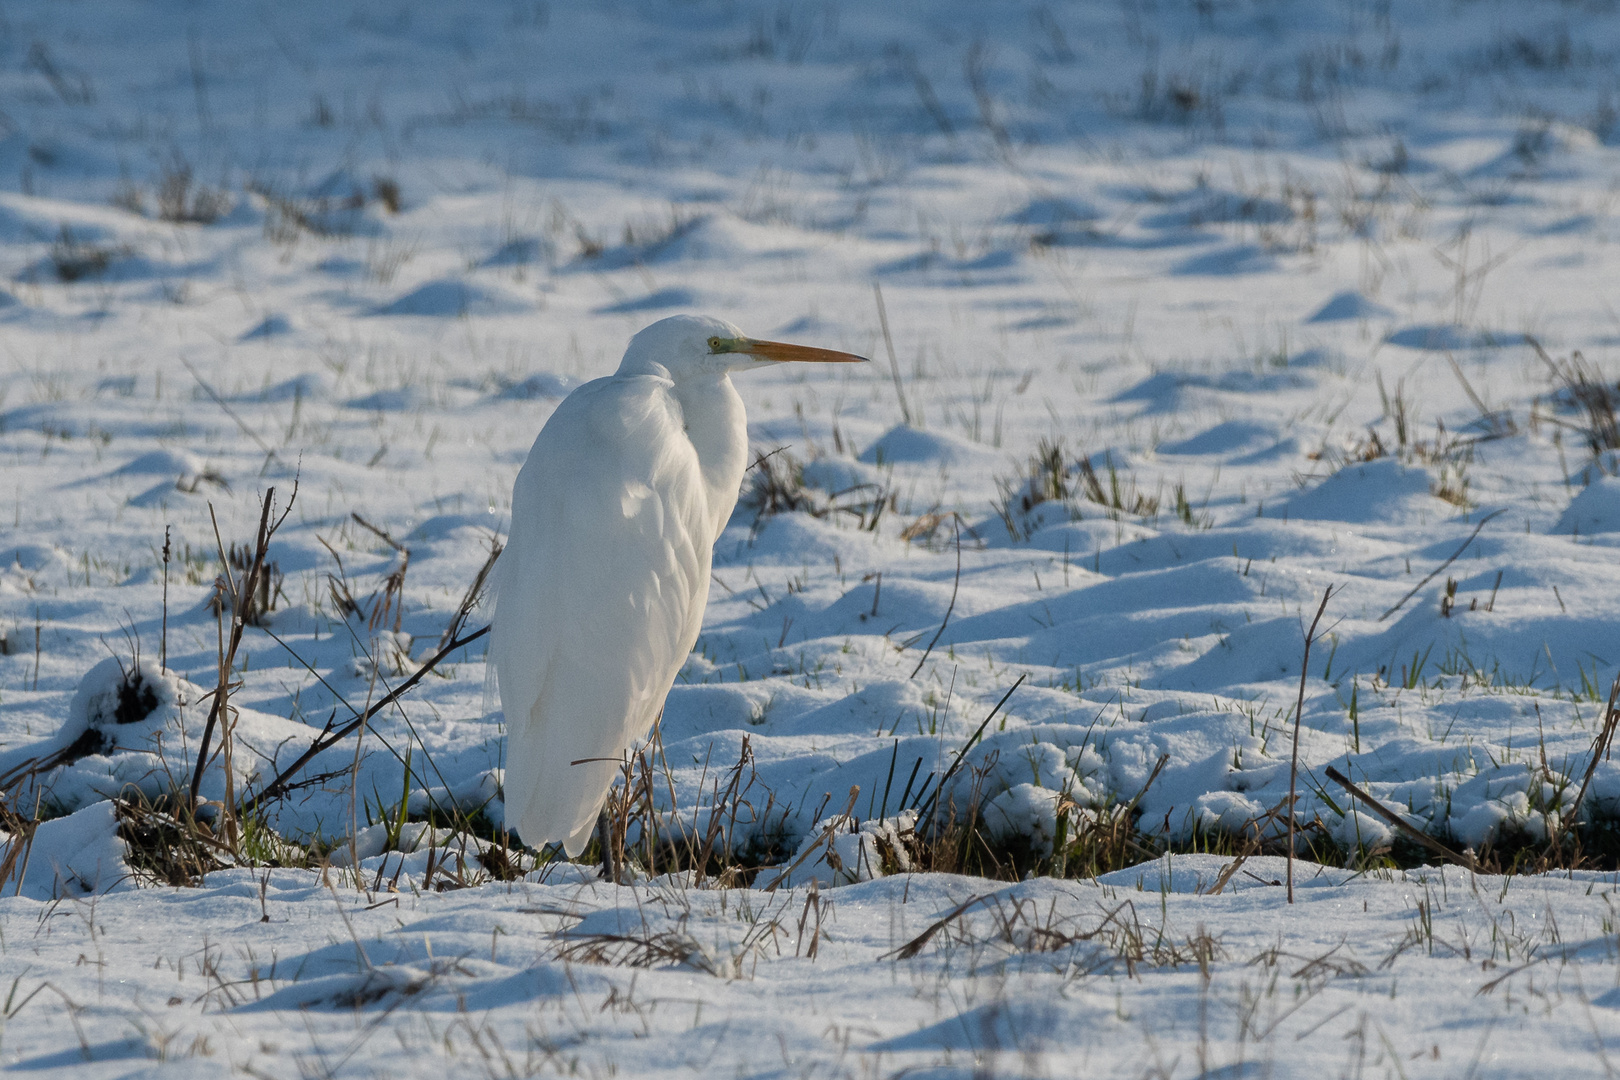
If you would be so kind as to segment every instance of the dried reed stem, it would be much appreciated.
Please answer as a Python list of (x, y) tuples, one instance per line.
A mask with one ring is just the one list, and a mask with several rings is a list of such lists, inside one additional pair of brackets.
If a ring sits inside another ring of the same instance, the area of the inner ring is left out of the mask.
[[(189, 793), (190, 804), (195, 813), (204, 770), (209, 759), (209, 746), (215, 729), (224, 717), (228, 729), (229, 719), (227, 712), (230, 676), (260, 577), (265, 571), (265, 561), (270, 540), (289, 515), (299, 493), (296, 478), (289, 500), (280, 516), (272, 523), (270, 519), (275, 491), (274, 487), (268, 488), (263, 498), (253, 557), (245, 576), (240, 582), (234, 581), (215, 521), (215, 534), (224, 576), (232, 598), (229, 640), (219, 660), (218, 682), (198, 748), (196, 762)], [(233, 799), (228, 801), (225, 812), (229, 814)]]
[(489, 633), (490, 626), (486, 626), (450, 642), (422, 664), (411, 676), (347, 724), (317, 738), (305, 752), (290, 765), (277, 774), (258, 794), (245, 802), (239, 810), (241, 814), (251, 813), (269, 800), (286, 793), (288, 781), (318, 755), (361, 728), (370, 718), (389, 706), (412, 688), (450, 654)]
[(1488, 514), (1479, 521), (1467, 539), (1445, 560), (1417, 584), (1394, 605), (1379, 616), (1377, 621), (1381, 622), (1399, 609), (1430, 581), (1445, 569), (1462, 554), (1488, 522), (1506, 511), (1505, 507)]
[(1305, 636), (1298, 696), (1296, 703), (1288, 803), (1289, 819), (1287, 858), (1287, 903), (1293, 904), (1293, 873), (1297, 824), (1297, 816), (1295, 807), (1298, 764), (1299, 734), (1302, 717), (1304, 696), (1310, 652), (1318, 625), (1333, 591), (1331, 583), (1325, 589), (1317, 611)]
[(1591, 756), (1575, 801), (1571, 810), (1572, 815), (1580, 811), (1599, 760), (1607, 756), (1610, 751), (1617, 726), (1620, 722), (1620, 712), (1615, 705), (1620, 696), (1620, 673), (1616, 674), (1606, 706), (1603, 723), (1593, 744)]
[(1431, 851), (1450, 861), (1466, 867), (1472, 871), (1478, 868), (1469, 854), (1456, 852), (1421, 830), (1409, 824), (1358, 787), (1334, 767), (1328, 766), (1325, 771), (1326, 776), (1341, 786), (1356, 799), (1364, 804), (1378, 816)]
[(874, 280), (873, 284), (881, 329), (890, 363), (891, 372), (904, 422), (909, 427), (915, 426), (903, 389), (900, 371), (891, 336), (880, 284)]

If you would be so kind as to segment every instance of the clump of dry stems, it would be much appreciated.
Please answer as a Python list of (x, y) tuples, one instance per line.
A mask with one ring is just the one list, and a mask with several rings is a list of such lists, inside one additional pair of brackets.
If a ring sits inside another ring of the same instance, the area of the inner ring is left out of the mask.
[(875, 531), (885, 512), (894, 509), (897, 495), (875, 484), (858, 483), (839, 491), (824, 493), (806, 486), (803, 463), (780, 447), (772, 451), (757, 453), (740, 503), (755, 514), (753, 527), (755, 534), (771, 516), (786, 513), (804, 513), (816, 518), (851, 521), (862, 531)]

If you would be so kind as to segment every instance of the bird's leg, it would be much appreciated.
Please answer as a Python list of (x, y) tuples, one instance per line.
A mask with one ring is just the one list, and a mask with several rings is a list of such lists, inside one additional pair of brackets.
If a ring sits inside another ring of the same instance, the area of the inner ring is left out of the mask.
[(615, 884), (620, 884), (619, 868), (614, 846), (612, 842), (612, 830), (609, 812), (605, 808), (599, 813), (598, 824), (598, 838), (602, 856), (602, 876)]

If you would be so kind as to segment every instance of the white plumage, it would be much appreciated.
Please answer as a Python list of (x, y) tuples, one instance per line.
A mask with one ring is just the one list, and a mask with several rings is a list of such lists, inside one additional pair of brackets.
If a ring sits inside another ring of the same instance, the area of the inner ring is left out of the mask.
[(713, 318), (678, 316), (652, 324), (634, 337), (616, 374), (583, 385), (567, 397), (544, 425), (514, 484), (510, 536), (494, 571), (495, 609), (489, 659), (498, 681), (507, 734), (504, 789), (507, 822), (532, 847), (559, 842), (571, 857), (584, 849), (624, 753), (647, 734), (698, 635), (708, 594), (712, 547), (734, 508), (747, 461), (746, 416), (728, 372), (774, 360), (860, 361), (851, 355), (746, 338), (731, 324)]

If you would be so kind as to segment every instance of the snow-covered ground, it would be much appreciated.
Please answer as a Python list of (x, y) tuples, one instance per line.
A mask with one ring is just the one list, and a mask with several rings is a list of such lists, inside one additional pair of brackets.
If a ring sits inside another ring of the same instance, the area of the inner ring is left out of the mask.
[[(0, 500), (0, 761), (10, 811), (49, 819), (0, 847), (0, 1068), (63, 1076), (565, 1074), (796, 1076), (1611, 1076), (1620, 1064), (1620, 881), (1613, 869), (1510, 876), (1380, 868), (1392, 829), (1326, 778), (1331, 766), (1440, 841), (1488, 856), (1620, 817), (1620, 765), (1590, 762), (1620, 650), (1620, 457), (1568, 382), (1615, 388), (1620, 12), (1605, 4), (1233, 0), (1075, 4), (762, 2), (181, 4), (9, 3), (0, 19)], [(332, 845), (333, 869), (223, 869), (184, 889), (139, 880), (108, 795), (186, 784), (222, 649), (212, 598), (222, 546), (250, 544), (267, 488), (290, 514), (272, 542), (274, 610), (243, 632), (233, 759), (202, 776), (204, 797), (242, 796), (431, 656), (506, 522), (512, 480), (542, 422), (573, 385), (610, 372), (635, 329), (680, 310), (725, 316), (754, 335), (862, 352), (872, 365), (739, 375), (754, 442), (778, 476), (801, 477), (815, 510), (762, 515), (749, 492), (719, 544), (704, 635), (667, 701), (658, 807), (700, 832), (747, 740), (746, 811), (724, 825), (724, 842), (778, 860), (750, 889), (697, 888), (672, 876), (616, 887), (573, 865), (441, 892), (422, 880), (481, 879), (472, 841), (404, 820), (447, 805), (499, 826), (502, 717), (486, 709), (482, 641), (458, 652), (365, 731), (320, 756), (266, 819), (287, 840)], [(1130, 805), (1150, 850), (1236, 849), (1286, 798), (1305, 629), (1332, 586), (1305, 680), (1298, 810), (1314, 852), (1350, 868), (1300, 863), (1291, 907), (1274, 856), (1171, 854), (1093, 879), (878, 875), (907, 810), (982, 800), (986, 836), (1049, 861), (1055, 833)], [(67, 761), (30, 780), (15, 767), (65, 749)]]

